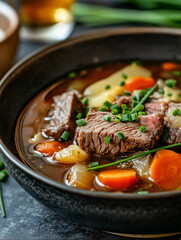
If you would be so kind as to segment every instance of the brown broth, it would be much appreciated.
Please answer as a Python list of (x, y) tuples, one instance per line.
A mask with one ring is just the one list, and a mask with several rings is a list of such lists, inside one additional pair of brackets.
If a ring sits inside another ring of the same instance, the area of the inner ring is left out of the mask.
[[(38, 157), (33, 154), (33, 146), (29, 143), (29, 139), (33, 137), (36, 133), (40, 132), (42, 122), (48, 111), (50, 107), (50, 103), (52, 102), (52, 97), (60, 94), (71, 89), (77, 90), (81, 93), (83, 93), (84, 89), (91, 84), (110, 75), (123, 67), (127, 65), (127, 63), (118, 62), (116, 63), (109, 63), (102, 66), (90, 67), (86, 69), (82, 69), (76, 73), (76, 77), (71, 79), (67, 77), (63, 78), (58, 82), (42, 92), (33, 99), (26, 107), (21, 114), (18, 120), (16, 128), (16, 132), (15, 136), (16, 146), (20, 156), (24, 163), (39, 173), (63, 184), (64, 174), (71, 166), (55, 163), (51, 158), (42, 157)], [(151, 71), (155, 80), (157, 80), (160, 78), (165, 79), (172, 78), (177, 79), (179, 83), (179, 87), (181, 88), (181, 76), (173, 76), (172, 72), (166, 72), (161, 69), (161, 63), (157, 62), (147, 62), (143, 65)], [(152, 192), (161, 190), (151, 182), (147, 180), (143, 180), (139, 182), (139, 183), (134, 189), (130, 189), (129, 192), (135, 191), (137, 189), (143, 188), (144, 190), (148, 190)], [(102, 159), (94, 156), (92, 161), (97, 161), (101, 164), (109, 163), (111, 161), (107, 159)], [(94, 180), (93, 190), (108, 191), (108, 190), (97, 185)], [(129, 168), (129, 163), (123, 167), (125, 169)], [(179, 70), (181, 70), (181, 66), (180, 64)]]

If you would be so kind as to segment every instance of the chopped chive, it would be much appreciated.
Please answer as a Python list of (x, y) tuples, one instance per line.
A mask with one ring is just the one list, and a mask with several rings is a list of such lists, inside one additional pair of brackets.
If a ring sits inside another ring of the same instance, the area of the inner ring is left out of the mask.
[(68, 131), (64, 131), (61, 137), (61, 139), (64, 139), (62, 140), (67, 141), (69, 137), (69, 135), (70, 135)]
[(130, 109), (124, 109), (122, 112), (122, 114), (129, 114), (130, 113)]
[(1, 159), (0, 160), (0, 170), (4, 165)]
[(136, 96), (132, 96), (132, 100), (134, 101), (138, 101), (137, 97)]
[(0, 186), (0, 206), (3, 218), (5, 218), (6, 217), (4, 204), (3, 201), (2, 190), (1, 183)]
[(72, 72), (68, 74), (68, 78), (74, 78), (76, 75), (76, 73), (74, 72)]
[(177, 190), (181, 190), (181, 186), (180, 188), (179, 186)]
[(104, 115), (103, 118), (104, 121), (111, 122), (111, 117), (107, 115)]
[(138, 104), (138, 102), (134, 101), (133, 101), (131, 105), (132, 108), (135, 108)]
[(131, 93), (127, 91), (125, 91), (124, 94), (128, 96), (131, 96)]
[(171, 97), (173, 94), (171, 93), (167, 93), (167, 96)]
[(143, 89), (139, 91), (139, 96), (144, 97), (145, 96), (147, 91)]
[(119, 140), (123, 140), (125, 137), (123, 133), (122, 132), (118, 132), (117, 135), (119, 139)]
[(94, 167), (99, 166), (99, 162), (92, 162), (88, 165), (91, 167)]
[(85, 112), (86, 116), (88, 116), (89, 110), (94, 107), (90, 106), (88, 107), (87, 107)]
[(121, 122), (121, 118), (122, 118), (120, 114), (118, 114), (117, 116), (116, 114), (115, 121), (116, 122)]
[(125, 104), (121, 104), (121, 107), (124, 111), (124, 109), (128, 109), (127, 105)]
[(146, 112), (138, 112), (138, 115), (146, 115)]
[(164, 90), (162, 89), (158, 89), (158, 92), (163, 95), (164, 94)]
[(108, 144), (111, 142), (111, 138), (109, 137), (105, 137), (105, 143)]
[(0, 171), (0, 181), (4, 180), (7, 175), (6, 171), (4, 169)]
[(138, 194), (144, 195), (149, 194), (149, 191), (148, 191), (139, 190), (135, 192)]
[(119, 85), (120, 86), (124, 86), (125, 85), (125, 81), (121, 81)]
[(168, 139), (169, 134), (167, 129), (166, 128), (163, 132), (163, 133), (162, 137), (164, 141), (167, 141)]
[(165, 81), (166, 85), (167, 86), (171, 88), (175, 87), (177, 83), (177, 80), (173, 79), (168, 79)]
[(123, 114), (121, 118), (121, 120), (122, 122), (127, 121), (129, 121), (130, 117), (129, 118), (129, 114)]
[(142, 61), (140, 60), (136, 60), (132, 62), (133, 65), (133, 63), (138, 65), (142, 65)]
[(118, 105), (119, 104), (116, 104), (110, 107), (111, 110), (117, 109), (118, 113), (121, 111)]
[(100, 108), (99, 107), (99, 111), (104, 112), (106, 111), (106, 108), (104, 107)]
[(138, 129), (142, 132), (146, 132), (146, 126), (142, 126)]
[(116, 115), (120, 112), (116, 109), (112, 109), (114, 110), (111, 110), (111, 113), (114, 115)]
[(77, 120), (76, 122), (79, 127), (84, 126), (86, 124), (86, 120), (82, 118), (82, 119)]
[(135, 111), (138, 112), (142, 112), (143, 109), (144, 111), (144, 105), (140, 104), (139, 105), (137, 104), (136, 108), (135, 106)]
[(107, 90), (111, 88), (111, 86), (110, 85), (106, 85), (105, 88), (105, 90)]
[(76, 117), (78, 119), (80, 119), (82, 117), (82, 113), (78, 113)]
[(108, 109), (113, 105), (108, 101), (105, 101), (103, 104), (103, 108), (104, 106), (107, 110)]
[(175, 116), (180, 116), (181, 114), (181, 113), (180, 109), (177, 108), (173, 110), (172, 115)]
[(88, 105), (89, 99), (86, 97), (82, 99), (83, 104), (86, 106)]
[(142, 156), (157, 152), (159, 150), (163, 149), (167, 149), (175, 147), (180, 147), (181, 145), (181, 143), (176, 143), (178, 144), (169, 145), (158, 148), (143, 152), (139, 154), (123, 159), (119, 160), (117, 160), (113, 162), (106, 164), (91, 168), (87, 169), (87, 171), (102, 169), (102, 168), (109, 167), (115, 165), (131, 160), (139, 157)]
[(123, 73), (122, 76), (123, 79), (127, 79), (129, 77), (127, 75)]
[(131, 116), (132, 121), (138, 121), (138, 114), (136, 113), (132, 113)]
[(179, 94), (179, 98), (181, 99), (181, 94)]
[(173, 71), (173, 75), (176, 76), (181, 76), (181, 72), (179, 71)]

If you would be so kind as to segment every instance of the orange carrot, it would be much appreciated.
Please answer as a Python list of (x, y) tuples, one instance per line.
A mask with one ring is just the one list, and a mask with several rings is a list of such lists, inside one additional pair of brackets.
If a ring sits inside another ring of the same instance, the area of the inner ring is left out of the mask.
[(181, 184), (181, 154), (175, 152), (170, 150), (166, 150), (162, 149), (162, 150), (157, 151), (154, 157), (153, 161), (151, 165), (151, 176), (155, 183), (157, 185), (163, 189), (165, 190), (169, 190), (178, 188)]
[(52, 141), (48, 140), (46, 141), (41, 143), (36, 146), (36, 150), (43, 154), (45, 154), (47, 156), (51, 156), (56, 152), (60, 151), (62, 148), (62, 143), (61, 143), (57, 141)]
[(105, 185), (113, 189), (118, 190), (125, 190), (130, 187), (136, 184), (138, 180), (136, 176), (136, 172), (133, 170), (124, 170), (115, 169), (111, 170), (106, 170), (101, 172), (98, 177), (99, 181)]
[(179, 65), (177, 63), (171, 62), (166, 62), (162, 64), (162, 69), (166, 71), (173, 71), (179, 68)]
[(132, 78), (129, 82), (128, 80), (125, 84), (125, 90), (129, 92), (133, 92), (135, 90), (145, 89), (153, 87), (155, 84), (155, 82), (153, 78), (146, 78), (139, 76), (134, 78)]

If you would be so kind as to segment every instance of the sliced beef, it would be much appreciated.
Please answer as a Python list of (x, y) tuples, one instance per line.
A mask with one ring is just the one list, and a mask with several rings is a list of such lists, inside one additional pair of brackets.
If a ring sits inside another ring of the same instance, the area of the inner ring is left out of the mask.
[(60, 138), (62, 134), (65, 130), (69, 132), (70, 134), (70, 138), (74, 136), (74, 132), (76, 127), (76, 116), (79, 112), (84, 114), (85, 108), (84, 110), (84, 106), (75, 93), (76, 92), (67, 92), (60, 95), (54, 96), (53, 98), (53, 102), (47, 115), (45, 118), (45, 123), (43, 124), (42, 131), (43, 132), (48, 136), (50, 136), (56, 139), (60, 139)]
[[(76, 138), (77, 143), (80, 147), (86, 151), (103, 156), (113, 157), (121, 154), (122, 153), (128, 153), (135, 152), (139, 150), (147, 150), (153, 148), (156, 142), (159, 138), (163, 130), (163, 120), (162, 116), (158, 113), (146, 116), (139, 116), (139, 122), (121, 122), (119, 123), (114, 121), (115, 117), (111, 113), (105, 112), (96, 112), (95, 110), (91, 109), (88, 116), (86, 120), (86, 125), (82, 127), (77, 128), (76, 133)], [(108, 115), (112, 118), (111, 122), (107, 122), (103, 120), (103, 115)], [(122, 140), (119, 140), (117, 133), (122, 132), (126, 138)], [(105, 144), (105, 137), (110, 137), (112, 140), (110, 144)], [(147, 127), (146, 132), (141, 132), (139, 129), (142, 125)]]

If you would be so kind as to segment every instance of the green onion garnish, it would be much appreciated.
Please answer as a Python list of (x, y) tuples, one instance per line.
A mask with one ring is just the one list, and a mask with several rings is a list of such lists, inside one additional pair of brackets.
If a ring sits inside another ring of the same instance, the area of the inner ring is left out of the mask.
[(133, 101), (138, 101), (137, 97), (135, 96), (132, 97)]
[(82, 117), (82, 113), (78, 113), (76, 117), (78, 119), (80, 119)]
[(181, 114), (181, 113), (180, 109), (177, 108), (173, 110), (172, 115), (175, 116), (180, 116)]
[(166, 85), (167, 86), (171, 88), (175, 87), (177, 83), (177, 80), (173, 79), (168, 79), (165, 81)]
[(1, 183), (0, 186), (0, 206), (3, 218), (7, 217), (6, 216), (5, 209), (3, 201), (2, 190)]
[(107, 110), (108, 109), (113, 105), (108, 101), (105, 101), (103, 104), (103, 108), (104, 106)]
[(74, 72), (72, 72), (68, 74), (68, 78), (74, 78), (76, 75), (76, 73)]
[(149, 191), (148, 191), (139, 190), (135, 192), (138, 194), (144, 195), (149, 194)]
[(121, 81), (119, 85), (122, 86), (126, 85), (125, 84), (125, 81)]
[(122, 122), (127, 121), (129, 121), (130, 117), (129, 118), (129, 114), (123, 114), (121, 118), (121, 120)]
[(104, 112), (106, 111), (106, 108), (104, 107), (100, 108), (99, 107), (99, 111)]
[(158, 89), (158, 93), (162, 94), (163, 95), (164, 94), (164, 90), (162, 89)]
[(115, 120), (115, 122), (121, 122), (122, 117), (121, 114), (117, 114), (119, 115), (116, 115)]
[(88, 105), (88, 103), (89, 99), (86, 97), (82, 99), (83, 104), (86, 106)]
[(146, 112), (138, 112), (138, 115), (146, 115)]
[(4, 165), (1, 159), (0, 160), (0, 170)]
[(164, 141), (167, 141), (169, 136), (168, 130), (166, 128), (163, 132), (163, 133), (162, 137)]
[(86, 120), (82, 118), (82, 119), (77, 120), (76, 122), (79, 127), (84, 126), (86, 124)]
[(127, 91), (125, 91), (124, 94), (128, 96), (131, 96), (131, 93)]
[(104, 115), (103, 118), (104, 121), (111, 122), (111, 117), (107, 115)]
[(131, 116), (132, 121), (138, 121), (138, 114), (136, 113), (132, 113)]
[(142, 132), (146, 132), (146, 126), (142, 126), (138, 129)]
[(139, 95), (140, 97), (144, 97), (145, 96), (147, 91), (143, 89), (139, 91)]
[(87, 117), (89, 112), (89, 111), (91, 108), (95, 108), (91, 106), (90, 106), (88, 108), (87, 106), (85, 113)]
[(138, 102), (134, 101), (133, 101), (131, 105), (132, 108), (136, 107), (138, 104)]
[(127, 75), (123, 73), (122, 76), (123, 79), (127, 79), (129, 77)]
[(137, 158), (141, 156), (147, 155), (153, 153), (157, 152), (159, 150), (163, 149), (167, 149), (175, 147), (177, 147), (181, 146), (181, 143), (178, 143), (176, 144), (165, 146), (158, 148), (154, 149), (144, 152), (141, 153), (127, 158), (119, 160), (120, 161), (117, 161), (106, 164), (91, 168), (87, 169), (87, 171), (95, 170), (103, 168), (108, 167), (122, 163), (127, 161), (130, 160)]
[(105, 143), (108, 144), (111, 142), (111, 138), (109, 137), (105, 137)]
[(111, 86), (110, 85), (106, 85), (105, 88), (105, 90), (107, 90), (111, 88)]
[(114, 109), (110, 112), (114, 115), (116, 115), (120, 112), (116, 109)]
[(118, 113), (121, 111), (118, 105), (119, 104), (116, 104), (110, 107), (111, 111), (115, 109), (119, 112)]
[(122, 104), (121, 107), (123, 110), (125, 109), (129, 109), (128, 108), (126, 104)]
[(99, 166), (99, 162), (92, 162), (88, 165), (91, 167), (94, 167)]
[(171, 97), (172, 95), (172, 93), (167, 93), (167, 96)]
[(62, 140), (67, 141), (69, 137), (69, 135), (70, 135), (68, 131), (64, 131), (61, 137), (61, 139), (64, 139)]
[(173, 71), (173, 75), (176, 76), (181, 76), (181, 72), (179, 71)]
[(142, 65), (142, 61), (140, 60), (136, 60), (131, 63), (133, 64)]
[(123, 140), (125, 137), (123, 133), (122, 132), (118, 132), (117, 135), (119, 139), (119, 140)]
[(138, 110), (136, 109), (139, 109), (139, 105), (140, 105), (144, 104), (149, 97), (154, 91), (157, 87), (158, 86), (156, 82), (155, 86), (150, 89), (149, 90), (146, 94), (141, 100), (136, 107), (132, 109), (131, 113), (133, 113)]

